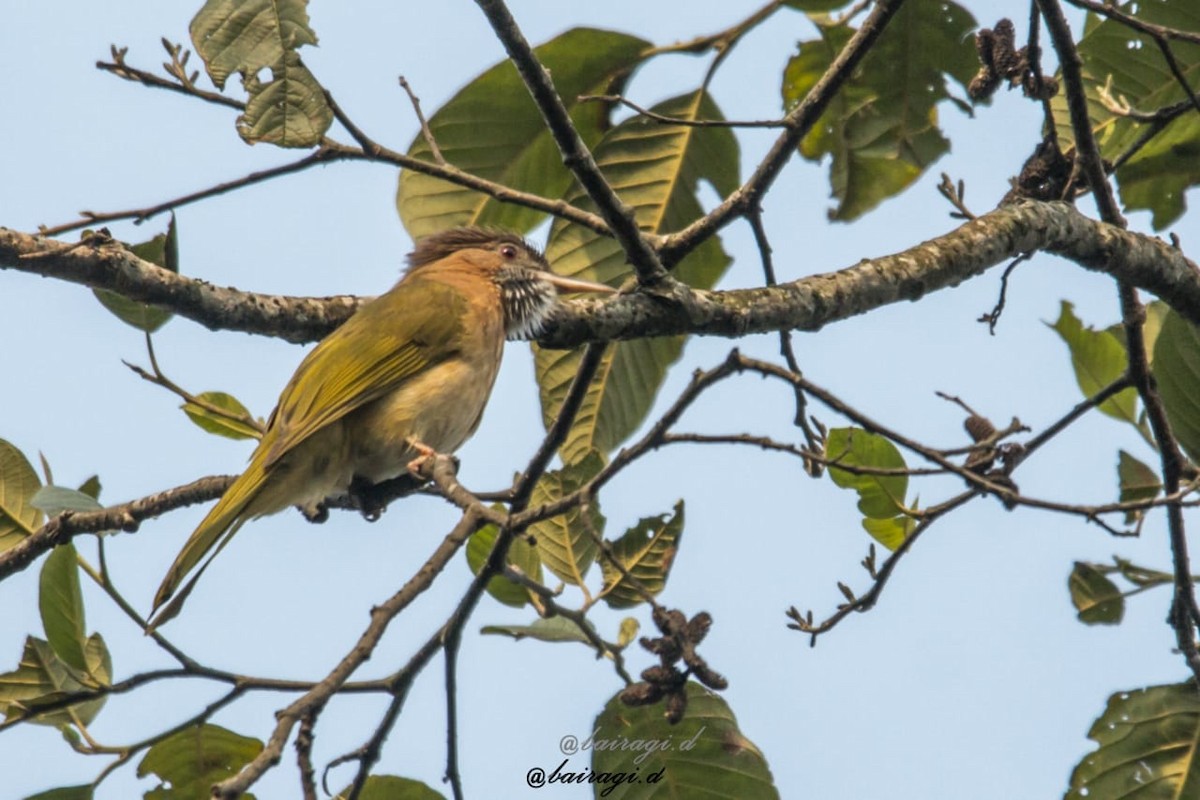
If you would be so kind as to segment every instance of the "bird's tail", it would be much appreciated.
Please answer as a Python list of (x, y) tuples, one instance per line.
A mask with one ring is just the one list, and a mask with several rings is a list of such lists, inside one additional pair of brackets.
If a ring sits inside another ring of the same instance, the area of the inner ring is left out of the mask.
[[(267, 476), (265, 465), (268, 448), (260, 444), (253, 455), (246, 471), (234, 481), (192, 534), (168, 570), (156, 593), (147, 633), (176, 616), (198, 580), (216, 555), (220, 552), (247, 519), (255, 515), (249, 507), (261, 490)], [(200, 566), (177, 594), (180, 584), (196, 566)]]

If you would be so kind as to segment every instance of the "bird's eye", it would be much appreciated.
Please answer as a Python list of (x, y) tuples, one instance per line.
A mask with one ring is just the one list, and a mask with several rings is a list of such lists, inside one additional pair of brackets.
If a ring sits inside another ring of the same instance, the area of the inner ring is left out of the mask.
[(514, 245), (506, 244), (501, 246), (499, 251), (503, 258), (511, 260), (516, 258), (518, 254), (517, 248)]

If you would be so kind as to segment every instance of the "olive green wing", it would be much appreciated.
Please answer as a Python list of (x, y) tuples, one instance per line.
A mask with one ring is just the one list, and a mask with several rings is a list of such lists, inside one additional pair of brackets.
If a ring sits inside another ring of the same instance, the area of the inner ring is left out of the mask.
[(399, 284), (389, 292), (363, 306), (354, 316), (318, 344), (302, 363), (281, 396), (271, 423), (279, 432), (267, 455), (267, 468), (313, 433), (392, 391), (412, 377), (455, 355), (460, 345), (467, 302), (457, 290), (439, 283), (409, 280)]

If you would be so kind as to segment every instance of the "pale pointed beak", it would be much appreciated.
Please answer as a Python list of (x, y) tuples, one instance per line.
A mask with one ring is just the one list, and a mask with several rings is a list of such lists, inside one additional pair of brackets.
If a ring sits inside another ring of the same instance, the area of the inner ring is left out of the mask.
[(587, 280), (567, 277), (548, 272), (543, 277), (562, 293), (616, 293), (616, 289), (600, 283)]

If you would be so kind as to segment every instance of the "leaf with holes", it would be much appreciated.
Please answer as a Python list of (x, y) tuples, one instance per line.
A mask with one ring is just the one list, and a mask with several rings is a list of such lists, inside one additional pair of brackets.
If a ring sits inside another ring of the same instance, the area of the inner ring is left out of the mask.
[(1154, 798), (1182, 799), (1200, 796), (1200, 696), (1193, 681), (1157, 686), (1117, 693), (1110, 697), (1105, 711), (1094, 723), (1087, 736), (1098, 743), (1098, 748), (1083, 758), (1073, 771), (1065, 800), (1138, 800)]
[[(217, 725), (202, 724), (186, 728), (153, 745), (146, 753), (137, 767), (137, 776), (142, 778), (152, 774), (160, 779), (161, 785), (150, 794), (175, 797), (208, 797), (212, 784), (231, 777), (262, 751), (263, 743), (256, 739), (244, 736)], [(253, 797), (247, 794), (242, 797)]]
[(664, 589), (682, 534), (684, 522), (684, 504), (681, 500), (676, 503), (673, 513), (644, 518), (635, 526), (611, 544), (612, 555), (620, 562), (622, 569), (618, 569), (607, 557), (600, 560), (605, 585), (600, 594), (609, 606), (615, 609), (629, 608), (648, 601), (642, 590), (656, 596)]

